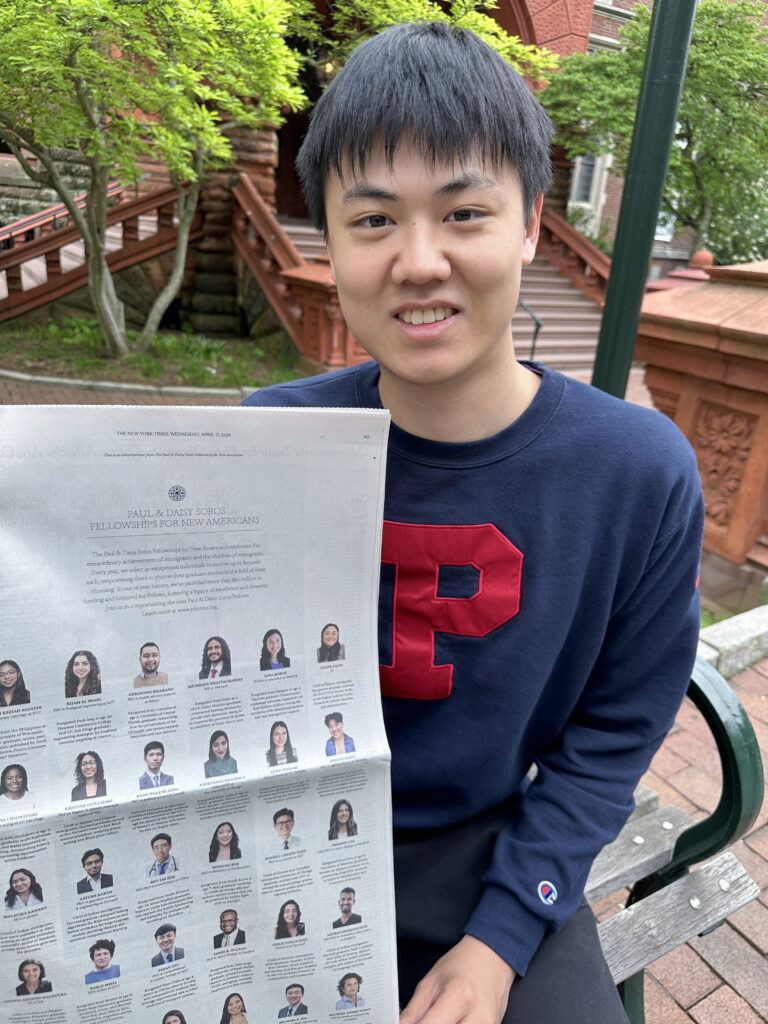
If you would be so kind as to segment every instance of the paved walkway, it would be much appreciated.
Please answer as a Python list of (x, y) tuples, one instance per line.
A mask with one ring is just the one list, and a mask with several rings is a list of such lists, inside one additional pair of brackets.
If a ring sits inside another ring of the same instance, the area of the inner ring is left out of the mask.
[[(761, 888), (761, 897), (734, 914), (714, 932), (678, 948), (653, 964), (646, 974), (646, 1024), (755, 1024), (768, 1021), (768, 797), (751, 831), (731, 849)], [(702, 716), (687, 702), (678, 716), (677, 723), (660, 750), (643, 782), (659, 794), (660, 806), (674, 803), (698, 817), (712, 812), (720, 796), (720, 770), (715, 745)], [(768, 658), (729, 680), (749, 715), (760, 745), (766, 778), (768, 774)], [(605, 913), (610, 914), (613, 908), (606, 906)]]
[[(768, 800), (749, 835), (735, 845), (734, 852), (763, 890), (760, 898), (738, 912), (711, 935), (693, 940), (654, 963), (646, 974), (647, 1024), (768, 1024)], [(715, 745), (701, 716), (687, 704), (678, 715), (677, 724), (661, 748), (643, 781), (659, 794), (661, 806), (672, 803), (700, 817), (712, 811), (720, 795), (720, 771)], [(0, 404), (130, 404), (237, 405), (241, 395), (212, 392), (182, 395), (127, 391), (75, 389), (49, 384), (14, 381), (0, 378)], [(768, 658), (730, 680), (755, 726), (768, 776)], [(633, 368), (628, 391), (629, 400), (650, 406), (650, 397), (642, 383), (642, 371)], [(620, 909), (625, 892), (607, 898), (600, 905), (600, 919)]]

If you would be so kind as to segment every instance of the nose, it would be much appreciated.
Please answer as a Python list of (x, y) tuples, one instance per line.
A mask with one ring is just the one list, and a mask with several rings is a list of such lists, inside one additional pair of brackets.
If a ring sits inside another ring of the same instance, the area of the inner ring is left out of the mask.
[(434, 281), (446, 281), (451, 273), (451, 265), (440, 239), (439, 228), (415, 220), (400, 233), (396, 258), (392, 268), (392, 277), (395, 284), (410, 284), (422, 286)]

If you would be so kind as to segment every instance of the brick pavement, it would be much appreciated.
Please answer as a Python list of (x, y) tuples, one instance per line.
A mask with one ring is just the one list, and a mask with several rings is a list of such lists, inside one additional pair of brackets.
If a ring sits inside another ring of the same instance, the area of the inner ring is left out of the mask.
[[(768, 1024), (768, 799), (750, 833), (732, 849), (763, 891), (759, 899), (731, 916), (725, 924), (707, 937), (698, 938), (661, 958), (646, 971), (646, 1024)], [(701, 716), (689, 705), (683, 705), (674, 728), (656, 756), (643, 781), (658, 793), (661, 805), (673, 803), (700, 817), (711, 811), (719, 796), (720, 772), (715, 745)], [(239, 395), (217, 395), (215, 391), (187, 395), (111, 390), (72, 389), (51, 384), (25, 383), (0, 378), (0, 404), (128, 404), (237, 405)], [(755, 726), (768, 777), (768, 659), (730, 680)], [(642, 371), (633, 368), (627, 398), (650, 407), (650, 398), (642, 383)], [(600, 919), (616, 911), (626, 896), (625, 890), (600, 902)]]
[[(646, 972), (646, 1024), (757, 1024), (768, 1021), (768, 802), (766, 798), (753, 828), (731, 849), (762, 889), (761, 897), (729, 917), (726, 923), (711, 934), (691, 941), (656, 961)], [(643, 781), (660, 795), (660, 804), (675, 803), (698, 817), (710, 812), (719, 795), (720, 769), (715, 744), (701, 715), (686, 701), (677, 718), (675, 726), (657, 754)], [(766, 775), (768, 779), (768, 658), (729, 680), (747, 711), (756, 730)], [(600, 904), (601, 918), (615, 911), (626, 893), (617, 894)]]

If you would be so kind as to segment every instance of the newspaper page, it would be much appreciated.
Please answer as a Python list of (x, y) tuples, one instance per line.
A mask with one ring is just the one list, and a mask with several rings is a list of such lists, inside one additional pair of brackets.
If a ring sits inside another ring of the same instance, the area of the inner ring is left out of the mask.
[(309, 1022), (397, 1022), (389, 764), (378, 686), (377, 601), (388, 414), (379, 411), (124, 407), (5, 407), (0, 410), (2, 637), (0, 648), (0, 860), (5, 893), (1, 928), (0, 1017), (8, 1024), (257, 1024), (297, 1016)]

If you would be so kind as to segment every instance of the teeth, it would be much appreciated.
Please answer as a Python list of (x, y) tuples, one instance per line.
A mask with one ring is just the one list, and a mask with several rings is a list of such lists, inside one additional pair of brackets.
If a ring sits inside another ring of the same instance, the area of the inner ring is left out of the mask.
[(454, 311), (449, 307), (437, 307), (429, 309), (420, 309), (406, 310), (397, 314), (400, 319), (409, 324), (415, 325), (428, 324), (443, 320), (451, 315)]

